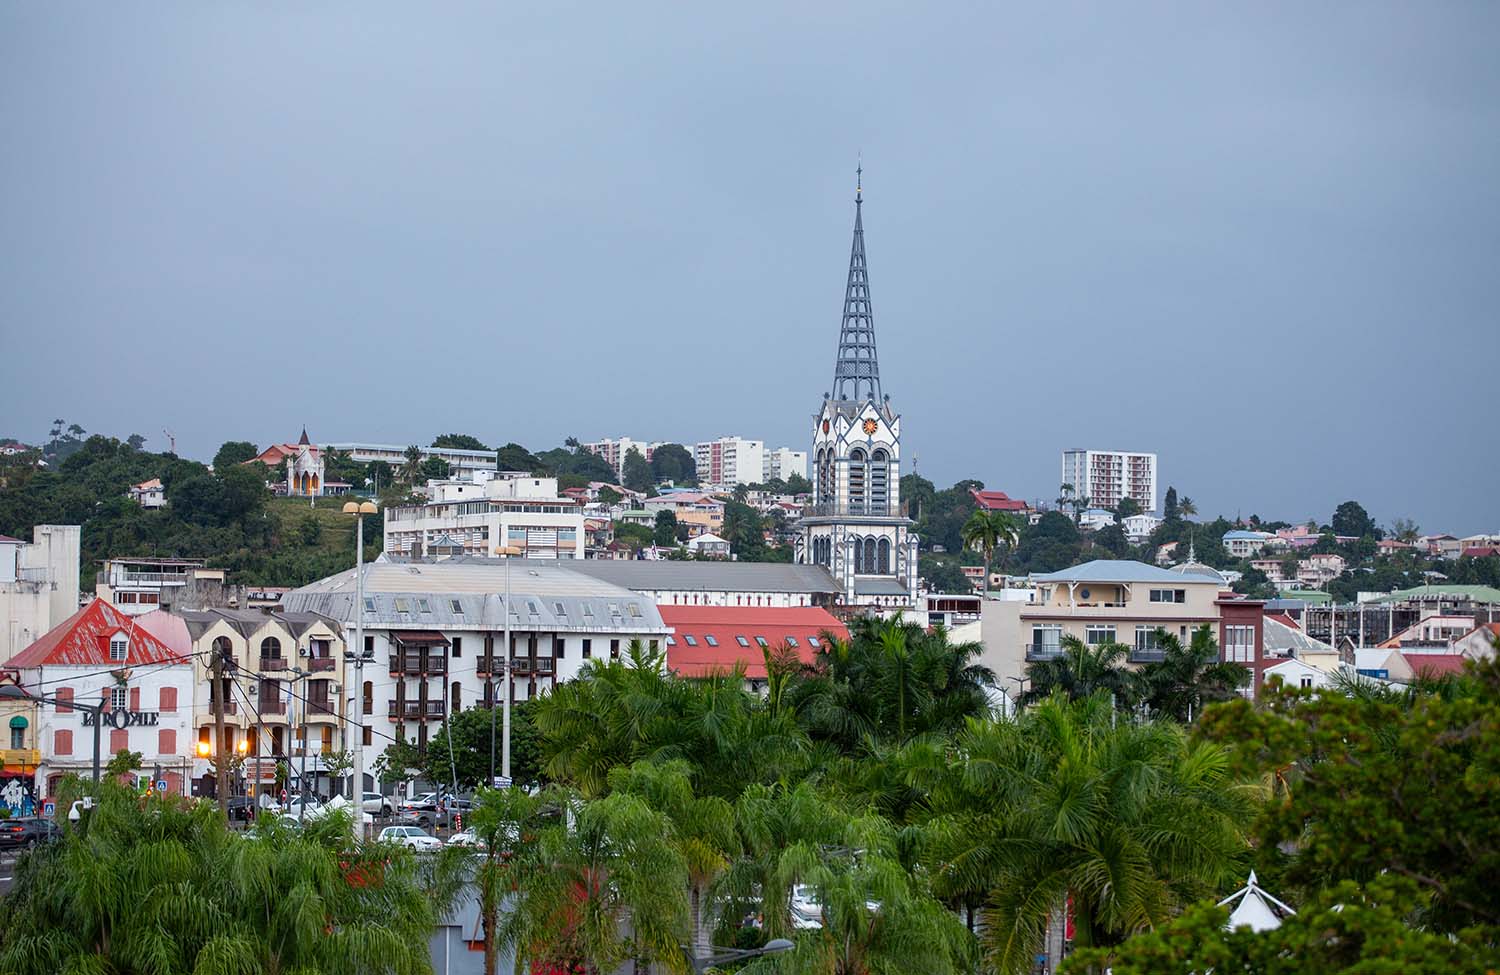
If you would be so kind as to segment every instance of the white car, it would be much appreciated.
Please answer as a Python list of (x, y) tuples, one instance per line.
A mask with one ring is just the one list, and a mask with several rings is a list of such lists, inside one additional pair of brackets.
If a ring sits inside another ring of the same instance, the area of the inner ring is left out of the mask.
[(447, 842), (448, 846), (471, 848), (481, 850), (487, 849), (487, 845), (484, 840), (478, 837), (474, 828), (470, 827), (450, 836)]
[(365, 791), (363, 795), (363, 811), (373, 815), (391, 817), (394, 813), (394, 808), (392, 800), (378, 792)]
[(439, 850), (443, 847), (443, 842), (420, 828), (411, 826), (391, 826), (383, 829), (377, 837), (379, 842), (405, 846), (415, 851), (424, 852)]

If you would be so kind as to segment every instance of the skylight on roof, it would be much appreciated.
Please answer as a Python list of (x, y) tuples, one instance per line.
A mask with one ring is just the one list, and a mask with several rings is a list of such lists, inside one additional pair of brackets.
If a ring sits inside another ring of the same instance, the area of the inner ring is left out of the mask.
[(744, 635), (737, 635), (735, 639), (740, 646), (748, 648), (750, 644)]
[(763, 636), (757, 635), (755, 638), (756, 643), (761, 647), (765, 649), (768, 645), (768, 641)]
[(691, 647), (697, 647), (697, 642), (695, 636), (688, 634), (684, 634), (683, 637), (685, 644)]
[(706, 644), (710, 647), (716, 647), (719, 645), (715, 636), (711, 634), (707, 634), (704, 638)]

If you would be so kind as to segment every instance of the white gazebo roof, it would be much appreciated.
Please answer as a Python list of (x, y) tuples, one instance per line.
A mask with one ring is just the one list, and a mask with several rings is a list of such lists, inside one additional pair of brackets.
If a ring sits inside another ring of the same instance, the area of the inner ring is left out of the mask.
[(1219, 906), (1225, 906), (1237, 901), (1226, 924), (1226, 930), (1232, 930), (1247, 925), (1254, 933), (1279, 928), (1283, 918), (1295, 914), (1294, 910), (1259, 887), (1256, 876), (1252, 869), (1245, 887), (1219, 902)]

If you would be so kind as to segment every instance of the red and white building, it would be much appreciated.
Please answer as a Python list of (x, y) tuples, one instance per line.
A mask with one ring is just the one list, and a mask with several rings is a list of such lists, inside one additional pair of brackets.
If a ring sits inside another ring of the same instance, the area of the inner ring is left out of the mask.
[(666, 640), (667, 666), (681, 677), (692, 678), (729, 673), (739, 665), (753, 690), (761, 688), (766, 680), (765, 651), (789, 650), (805, 663), (811, 663), (829, 636), (847, 640), (847, 627), (822, 607), (789, 607), (785, 608), (659, 605), (658, 610), (671, 633)]
[(196, 756), (191, 730), (194, 674), (190, 659), (105, 601), (95, 599), (16, 655), (4, 666), (30, 694), (47, 696), (58, 702), (34, 707), (39, 762), (35, 775), (35, 791), (43, 797), (55, 797), (57, 785), (70, 772), (85, 777), (92, 775), (94, 714), (69, 705), (72, 700), (104, 706), (99, 726), (101, 765), (123, 749), (141, 754), (140, 775), (167, 781), (167, 792), (185, 794)]
[[(286, 471), (286, 493), (291, 496), (316, 497), (325, 494), (330, 485), (325, 484), (325, 465), (323, 455), (319, 447), (311, 444), (305, 428), (297, 444), (275, 444), (268, 447), (259, 455), (247, 463), (261, 462), (271, 469), (285, 465)], [(339, 485), (346, 491), (349, 485)]]
[(1025, 501), (1011, 498), (1004, 492), (1000, 491), (981, 490), (969, 489), (977, 509), (987, 511), (1002, 511), (1014, 514), (1019, 517), (1029, 515), (1030, 507)]

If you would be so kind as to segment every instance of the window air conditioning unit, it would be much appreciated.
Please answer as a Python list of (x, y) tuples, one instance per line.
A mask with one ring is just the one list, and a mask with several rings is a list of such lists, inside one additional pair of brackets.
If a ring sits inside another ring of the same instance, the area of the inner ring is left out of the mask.
[(341, 685), (337, 683), (333, 683), (330, 687), (330, 697), (337, 697), (341, 692)]
[(299, 657), (310, 657), (310, 652), (309, 648), (303, 647), (299, 647), (298, 652)]

